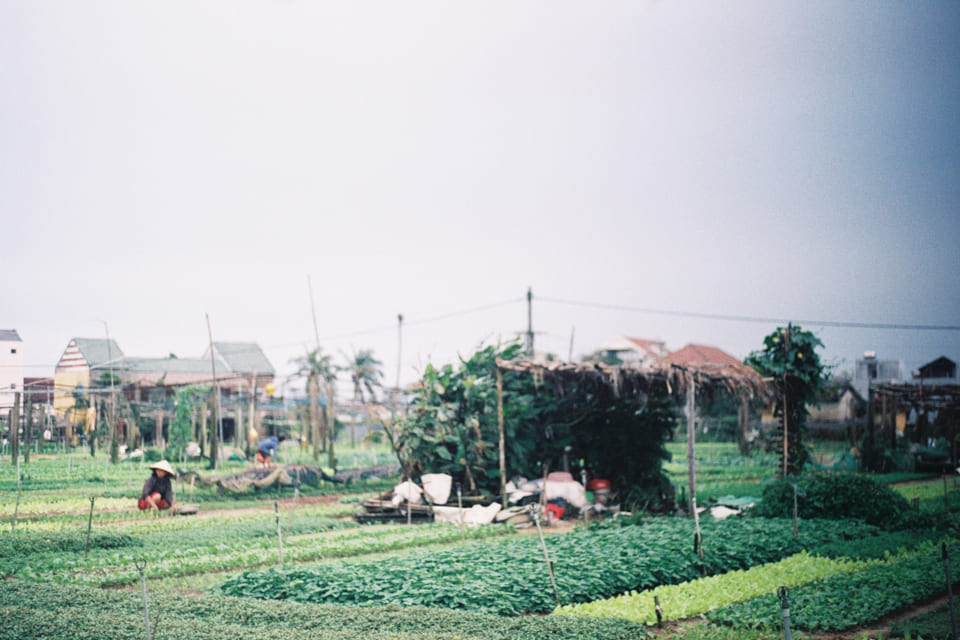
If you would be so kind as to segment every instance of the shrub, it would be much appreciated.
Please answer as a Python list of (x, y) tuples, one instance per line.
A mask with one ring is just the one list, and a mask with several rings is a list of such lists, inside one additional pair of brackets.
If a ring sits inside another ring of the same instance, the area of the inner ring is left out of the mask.
[[(914, 522), (917, 515), (912, 512), (906, 499), (893, 489), (865, 475), (845, 472), (808, 472), (800, 476), (797, 486), (797, 501), (798, 517), (806, 519), (818, 518), (829, 519), (857, 519), (888, 529), (902, 528)], [(792, 517), (794, 500), (793, 479), (779, 479), (767, 484), (763, 491), (761, 503), (752, 510), (753, 515), (764, 517)]]

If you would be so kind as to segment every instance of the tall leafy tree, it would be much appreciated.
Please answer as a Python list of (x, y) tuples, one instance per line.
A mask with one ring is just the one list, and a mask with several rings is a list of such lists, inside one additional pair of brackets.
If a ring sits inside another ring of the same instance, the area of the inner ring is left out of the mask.
[(763, 348), (750, 354), (744, 362), (762, 375), (771, 378), (777, 393), (773, 414), (781, 419), (778, 437), (781, 462), (780, 468), (783, 476), (798, 475), (809, 458), (809, 452), (803, 444), (807, 414), (807, 405), (814, 404), (828, 377), (828, 370), (821, 362), (816, 350), (824, 345), (811, 331), (804, 331), (800, 326), (789, 325), (779, 328), (764, 338)]
[(187, 446), (193, 436), (193, 418), (195, 410), (206, 402), (210, 394), (211, 388), (207, 386), (188, 386), (177, 389), (174, 399), (174, 417), (170, 424), (168, 447), (165, 453), (165, 457), (178, 461), (184, 454)]

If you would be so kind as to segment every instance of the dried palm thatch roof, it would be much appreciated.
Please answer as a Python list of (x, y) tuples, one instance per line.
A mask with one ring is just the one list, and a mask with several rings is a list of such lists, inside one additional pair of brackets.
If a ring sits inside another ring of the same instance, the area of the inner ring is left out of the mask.
[(617, 396), (639, 393), (683, 393), (691, 377), (698, 387), (718, 387), (739, 395), (767, 397), (772, 393), (769, 385), (756, 371), (733, 358), (720, 360), (715, 354), (699, 359), (685, 356), (680, 350), (681, 357), (671, 360), (669, 356), (651, 365), (643, 366), (619, 366), (596, 362), (578, 363), (497, 359), (497, 367), (502, 370), (524, 373), (532, 376), (537, 384), (543, 384), (551, 387), (560, 395), (565, 389), (575, 386), (588, 391), (605, 391)]
[(498, 358), (496, 362), (498, 368), (504, 371), (511, 371), (531, 375), (536, 384), (550, 387), (560, 395), (567, 389), (574, 387), (593, 392), (604, 391), (610, 392), (614, 395), (628, 395), (639, 392), (648, 393), (666, 389), (666, 377), (646, 367), (626, 366), (614, 366), (599, 362), (571, 363), (567, 362), (547, 361), (508, 360)]

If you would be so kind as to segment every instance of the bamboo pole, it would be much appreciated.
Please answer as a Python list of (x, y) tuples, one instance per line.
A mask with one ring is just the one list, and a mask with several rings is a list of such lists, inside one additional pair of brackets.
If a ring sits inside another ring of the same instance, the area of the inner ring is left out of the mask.
[(540, 515), (541, 511), (540, 507), (535, 507), (532, 512), (534, 521), (538, 531), (540, 541), (549, 575), (553, 589), (558, 608), (561, 603), (552, 566), (545, 543), (545, 539), (542, 530), (540, 519)]
[(33, 416), (33, 394), (26, 394), (24, 417), (24, 438), (23, 459), (24, 463), (29, 463), (29, 451), (32, 438)]
[(19, 417), (21, 402), (21, 392), (14, 392), (14, 403), (9, 415), (9, 425), (11, 453), (11, 460), (12, 464), (18, 464), (19, 458)]
[(140, 558), (135, 561), (135, 566), (139, 573), (140, 579), (144, 614), (146, 639), (151, 640), (150, 626), (147, 594), (145, 576), (146, 558)]
[(694, 373), (687, 369), (686, 374), (687, 390), (686, 390), (687, 436), (688, 480), (688, 487), (689, 491), (688, 502), (690, 517), (696, 517), (696, 483), (695, 460), (695, 433), (696, 423), (695, 419), (696, 407), (696, 388)]
[(503, 382), (501, 369), (497, 366), (496, 371), (497, 407), (499, 437), (499, 457), (500, 479), (500, 485), (503, 509), (507, 509), (506, 482), (505, 445), (504, 410), (503, 405)]
[(283, 547), (281, 529), (279, 514), (278, 503), (279, 502), (275, 501), (274, 506), (276, 525), (278, 540), (280, 563), (282, 569), (284, 564)]
[(214, 470), (218, 469), (221, 455), (220, 449), (222, 445), (222, 424), (219, 389), (217, 382), (214, 347), (212, 336), (212, 330), (209, 318), (209, 314), (205, 314), (208, 331), (209, 345), (211, 361), (212, 377), (214, 389), (213, 423), (211, 448), (209, 453), (211, 458), (209, 468)]

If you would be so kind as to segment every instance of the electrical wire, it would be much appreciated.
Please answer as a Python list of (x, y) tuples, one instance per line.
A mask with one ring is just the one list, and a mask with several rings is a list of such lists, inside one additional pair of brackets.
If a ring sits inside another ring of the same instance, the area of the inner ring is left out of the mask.
[(788, 319), (781, 318), (734, 315), (657, 309), (601, 303), (585, 302), (538, 296), (536, 301), (602, 309), (680, 317), (745, 322), (770, 323), (784, 324), (788, 323), (847, 328), (894, 330), (949, 331), (960, 331), (960, 325), (929, 325), (886, 323), (849, 322), (824, 320)]

